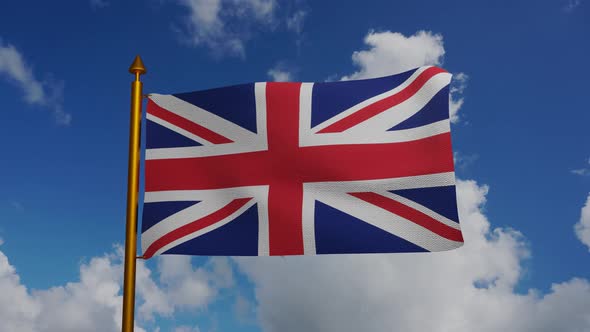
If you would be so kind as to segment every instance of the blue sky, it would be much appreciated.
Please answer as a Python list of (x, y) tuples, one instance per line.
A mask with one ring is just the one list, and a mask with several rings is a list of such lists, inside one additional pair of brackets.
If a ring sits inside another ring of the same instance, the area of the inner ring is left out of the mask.
[[(344, 1), (336, 7), (326, 2), (258, 0), (199, 0), (131, 2), (94, 0), (67, 3), (39, 2), (7, 2), (0, 13), (0, 99), (2, 103), (0, 197), (0, 291), (12, 295), (0, 300), (0, 331), (63, 331), (92, 330), (84, 324), (118, 318), (120, 256), (115, 246), (124, 242), (124, 228), (130, 75), (126, 70), (136, 54), (141, 54), (149, 73), (143, 77), (145, 92), (173, 93), (254, 81), (277, 80), (320, 81), (383, 76), (425, 64), (440, 65), (454, 74), (452, 101), (456, 117), (452, 130), (456, 159), (461, 217), (468, 245), (454, 253), (424, 257), (383, 255), (310, 259), (221, 259), (167, 257), (152, 259), (139, 269), (145, 273), (138, 283), (138, 325), (148, 331), (227, 331), (354, 330), (358, 321), (367, 321), (366, 331), (423, 330), (437, 326), (456, 331), (480, 329), (494, 331), (510, 325), (515, 332), (555, 328), (574, 331), (590, 330), (590, 148), (590, 114), (586, 103), (590, 25), (590, 5), (583, 0), (473, 2), (469, 1), (360, 2)], [(433, 317), (425, 322), (411, 320), (418, 310)], [(435, 305), (453, 303), (446, 312)], [(434, 282), (422, 278), (434, 274), (440, 277)], [(465, 314), (461, 319), (451, 319), (458, 311)], [(68, 315), (52, 314), (62, 308)]]

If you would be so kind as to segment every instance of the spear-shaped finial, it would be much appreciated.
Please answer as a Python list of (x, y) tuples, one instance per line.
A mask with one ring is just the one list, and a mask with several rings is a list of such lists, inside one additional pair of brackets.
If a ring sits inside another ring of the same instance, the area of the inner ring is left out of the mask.
[(133, 74), (137, 74), (141, 75), (146, 73), (146, 69), (140, 56), (138, 54), (129, 68), (129, 72)]

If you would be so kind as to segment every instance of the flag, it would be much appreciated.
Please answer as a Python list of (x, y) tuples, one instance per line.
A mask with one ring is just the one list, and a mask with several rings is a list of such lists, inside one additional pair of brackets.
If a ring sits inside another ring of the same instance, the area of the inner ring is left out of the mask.
[(442, 251), (460, 247), (463, 241), (458, 219), (449, 115), (449, 84), (452, 76), (441, 68), (428, 66), (391, 76), (365, 80), (313, 83), (277, 82), (259, 82), (186, 93), (149, 95), (146, 120), (145, 183), (141, 233), (143, 256), (147, 258), (160, 254), (255, 256)]

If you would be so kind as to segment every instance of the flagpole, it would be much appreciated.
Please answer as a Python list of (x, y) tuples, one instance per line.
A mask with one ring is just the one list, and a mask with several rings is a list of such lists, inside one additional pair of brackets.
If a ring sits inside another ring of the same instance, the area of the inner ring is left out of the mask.
[(127, 201), (125, 255), (124, 268), (123, 309), (122, 320), (122, 332), (133, 332), (134, 326), (135, 289), (136, 271), (137, 224), (138, 186), (139, 168), (140, 132), (142, 97), (142, 83), (140, 80), (140, 75), (145, 74), (146, 70), (139, 55), (135, 58), (128, 71), (135, 75), (135, 81), (132, 82), (131, 93), (131, 106), (130, 127), (129, 146), (128, 169)]

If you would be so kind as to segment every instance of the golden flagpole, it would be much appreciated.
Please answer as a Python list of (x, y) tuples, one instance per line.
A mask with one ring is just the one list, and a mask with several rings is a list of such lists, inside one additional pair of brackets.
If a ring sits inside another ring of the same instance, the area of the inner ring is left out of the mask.
[(126, 232), (124, 274), (123, 310), (122, 319), (122, 332), (133, 332), (134, 326), (135, 289), (136, 271), (137, 225), (138, 189), (140, 145), (141, 107), (142, 105), (142, 83), (140, 80), (140, 75), (145, 74), (146, 70), (139, 55), (135, 58), (128, 71), (135, 75), (135, 81), (132, 82), (131, 93), (131, 106), (130, 127), (129, 146), (128, 169), (127, 203), (126, 224)]

